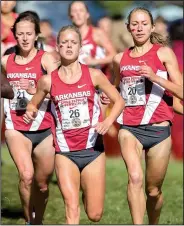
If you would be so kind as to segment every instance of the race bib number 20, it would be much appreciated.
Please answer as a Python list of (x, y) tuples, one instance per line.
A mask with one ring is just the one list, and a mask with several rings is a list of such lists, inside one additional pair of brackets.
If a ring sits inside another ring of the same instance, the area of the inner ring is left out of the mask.
[(59, 106), (62, 118), (62, 130), (68, 130), (82, 128), (86, 127), (90, 125), (90, 121), (89, 112), (88, 106), (87, 97), (83, 97), (85, 98), (81, 98), (66, 100), (60, 102)]
[(125, 105), (128, 106), (134, 106), (145, 105), (146, 103), (145, 86), (145, 78), (141, 76), (133, 76), (131, 77), (125, 77), (122, 79), (121, 86), (121, 92), (123, 97), (125, 101)]

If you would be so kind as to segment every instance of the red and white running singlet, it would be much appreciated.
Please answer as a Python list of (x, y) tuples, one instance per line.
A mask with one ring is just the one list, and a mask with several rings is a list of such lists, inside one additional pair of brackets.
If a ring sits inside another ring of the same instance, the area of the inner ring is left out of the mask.
[(82, 45), (80, 53), (79, 58), (78, 58), (80, 63), (85, 64), (84, 59), (88, 57), (90, 57), (95, 58), (97, 49), (97, 45), (93, 39), (93, 27), (91, 26), (90, 25), (86, 36), (82, 41)]
[[(102, 47), (97, 45), (95, 41), (93, 39), (93, 26), (89, 26), (89, 28), (88, 32), (86, 36), (82, 41), (82, 45), (79, 57), (78, 59), (80, 63), (85, 64), (84, 58), (91, 57), (97, 59), (101, 59), (105, 58), (106, 53), (105, 52), (105, 51)], [(110, 73), (108, 66), (109, 65), (97, 65), (99, 66), (95, 66), (95, 68), (101, 69), (103, 73), (107, 76), (107, 77), (109, 80), (111, 76)]]
[(51, 77), (52, 81), (51, 92), (51, 98), (55, 106), (55, 111), (56, 127), (56, 131), (54, 131), (54, 141), (56, 152), (64, 152), (75, 151), (89, 148), (94, 147), (96, 141), (97, 135), (93, 126), (97, 124), (97, 122), (101, 121), (101, 111), (99, 103), (98, 96), (92, 82), (88, 66), (81, 64), (82, 73), (81, 77), (77, 83), (71, 84), (67, 84), (62, 81), (59, 77), (58, 73), (58, 69), (52, 72)]
[(138, 72), (140, 65), (144, 65), (145, 63), (152, 68), (153, 72), (157, 75), (165, 79), (168, 79), (167, 71), (165, 67), (159, 59), (157, 55), (157, 51), (161, 46), (155, 43), (152, 48), (145, 54), (143, 56), (134, 58), (130, 56), (130, 49), (126, 50), (124, 53), (120, 63), (120, 86), (121, 94), (125, 101), (126, 106), (122, 114), (118, 117), (117, 121), (119, 124), (130, 125), (129, 126), (150, 124), (158, 122), (162, 122), (167, 120), (172, 122), (173, 118), (173, 99), (171, 94), (162, 87), (157, 84), (150, 81), (143, 76), (140, 76)]
[(11, 100), (5, 99), (4, 100), (5, 125), (6, 129), (12, 129), (26, 131), (34, 131), (46, 129), (51, 127), (51, 121), (52, 117), (50, 111), (50, 101), (47, 99), (45, 99), (39, 109), (38, 114), (34, 121), (30, 124), (26, 124), (23, 120), (23, 116), (25, 112), (26, 108), (28, 102), (32, 99), (33, 95), (28, 94), (25, 90), (20, 89), (19, 81), (21, 78), (28, 79), (30, 84), (31, 84), (32, 88), (36, 88), (38, 80), (40, 79), (43, 74), (41, 67), (41, 58), (45, 52), (40, 49), (37, 54), (32, 61), (27, 64), (22, 65), (15, 63), (15, 53), (9, 55), (6, 68), (7, 74), (7, 78), (14, 91), (14, 99)]

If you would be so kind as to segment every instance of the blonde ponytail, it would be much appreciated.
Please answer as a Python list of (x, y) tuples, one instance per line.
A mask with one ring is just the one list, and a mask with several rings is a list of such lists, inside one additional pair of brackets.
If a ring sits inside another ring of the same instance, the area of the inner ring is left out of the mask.
[(165, 39), (161, 34), (154, 32), (152, 32), (150, 38), (151, 43), (154, 44), (160, 44), (164, 46), (168, 46), (169, 44), (169, 39), (166, 37)]

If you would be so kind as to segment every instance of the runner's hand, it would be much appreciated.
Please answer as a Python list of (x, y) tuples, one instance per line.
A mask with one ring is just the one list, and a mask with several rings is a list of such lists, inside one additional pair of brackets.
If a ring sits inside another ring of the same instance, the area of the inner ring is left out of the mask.
[(106, 134), (112, 124), (107, 117), (104, 121), (100, 122), (97, 123), (94, 127), (97, 133), (101, 134), (102, 135)]
[(155, 74), (152, 69), (152, 68), (146, 65), (144, 65), (140, 66), (140, 67), (139, 71), (138, 71), (140, 75), (145, 77), (152, 81), (153, 79), (154, 81)]
[(30, 111), (27, 110), (25, 114), (23, 115), (23, 119), (26, 124), (28, 124), (35, 120), (35, 119), (37, 116), (37, 111), (36, 110)]

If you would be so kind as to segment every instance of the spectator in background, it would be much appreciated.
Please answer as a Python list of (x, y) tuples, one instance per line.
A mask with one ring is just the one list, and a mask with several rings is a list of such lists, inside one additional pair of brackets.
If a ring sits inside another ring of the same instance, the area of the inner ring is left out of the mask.
[(130, 34), (127, 29), (125, 21), (121, 15), (114, 15), (112, 18), (112, 35), (111, 39), (113, 43), (114, 47), (115, 45), (116, 50), (118, 53), (124, 51), (124, 49), (128, 48), (134, 45), (133, 42), (132, 38)]
[(110, 38), (111, 38), (112, 32), (112, 19), (110, 17), (106, 16), (104, 17), (103, 17), (98, 21), (97, 26), (103, 30), (108, 36)]
[(3, 52), (8, 48), (17, 44), (17, 42), (13, 35), (13, 34), (11, 31), (11, 27), (12, 27), (14, 23), (16, 18), (17, 18), (17, 14), (13, 12), (14, 9), (16, 5), (16, 1), (1, 1), (1, 42), (4, 50), (1, 53), (2, 56), (3, 54)]
[(171, 41), (171, 43), (173, 50), (175, 53), (179, 64), (180, 70), (182, 73), (183, 71), (183, 42), (184, 44), (183, 38), (184, 34), (183, 29), (183, 19), (179, 19), (181, 20), (177, 20), (172, 23), (169, 28), (169, 32)]
[(166, 20), (161, 16), (159, 16), (155, 19), (154, 24), (155, 22), (155, 32), (161, 34), (164, 38), (168, 38), (169, 34), (168, 33), (168, 24)]
[(46, 47), (47, 48), (53, 50), (51, 49), (55, 49), (56, 42), (56, 38), (53, 34), (53, 30), (51, 22), (49, 20), (43, 19), (45, 20), (41, 20), (40, 23), (41, 34), (42, 34), (44, 44)]

